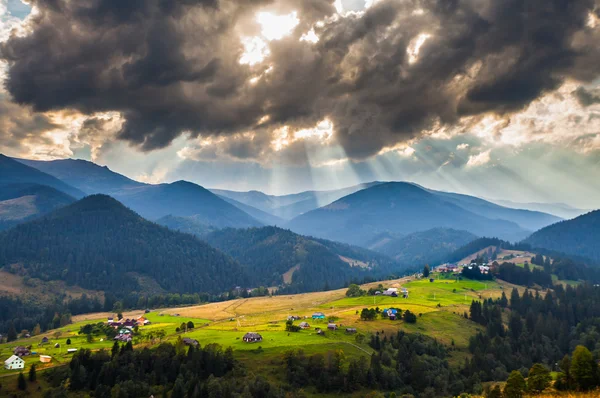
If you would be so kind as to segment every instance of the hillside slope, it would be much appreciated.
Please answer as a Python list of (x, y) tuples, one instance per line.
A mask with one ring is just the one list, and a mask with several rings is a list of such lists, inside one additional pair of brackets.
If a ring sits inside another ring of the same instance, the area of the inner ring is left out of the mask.
[(527, 230), (534, 231), (562, 220), (561, 218), (553, 215), (537, 211), (510, 208), (498, 205), (476, 197), (462, 194), (428, 190), (441, 198), (466, 210), (490, 219), (500, 219), (513, 222), (517, 224), (522, 228)]
[(384, 256), (361, 249), (338, 243), (301, 236), (290, 231), (274, 227), (246, 229), (227, 229), (214, 232), (205, 237), (210, 244), (222, 250), (236, 259), (246, 268), (252, 284), (257, 285), (264, 281), (268, 281), (270, 286), (289, 285), (288, 291), (312, 291), (321, 289), (325, 286), (340, 287), (353, 279), (361, 279), (365, 276), (381, 274), (391, 270), (396, 264)]
[(11, 184), (0, 187), (0, 230), (4, 230), (13, 226), (41, 216), (59, 208), (73, 203), (75, 199), (67, 194), (50, 187), (36, 184)]
[(596, 210), (571, 220), (563, 221), (544, 228), (534, 233), (524, 241), (535, 248), (542, 248), (568, 254), (589, 258), (600, 262), (600, 210)]
[(190, 235), (174, 232), (145, 220), (112, 198), (104, 195), (93, 195), (32, 222), (26, 223), (0, 234), (0, 267), (15, 267), (30, 276), (48, 280), (63, 280), (70, 284), (92, 289), (109, 291), (121, 297), (131, 291), (145, 291), (144, 278), (164, 291), (186, 293), (211, 292), (217, 293), (243, 283), (246, 279), (239, 264), (227, 256)]
[(65, 159), (50, 161), (42, 161), (22, 159), (14, 159), (20, 162), (57, 178), (72, 186), (76, 187), (87, 194), (94, 194), (99, 193), (110, 194), (120, 190), (138, 187), (147, 185), (128, 178), (118, 173), (111, 171), (107, 166), (101, 166), (89, 161), (76, 159)]
[(329, 205), (307, 213), (292, 220), (287, 227), (296, 232), (359, 245), (364, 245), (378, 235), (387, 232), (401, 236), (438, 227), (465, 230), (478, 236), (497, 236), (513, 240), (523, 239), (528, 232), (510, 221), (488, 219), (448, 202), (433, 194), (415, 185), (407, 183), (385, 183), (349, 195)]
[(411, 263), (416, 266), (420, 266), (426, 264), (435, 265), (441, 263), (452, 253), (459, 248), (476, 239), (478, 237), (470, 232), (446, 228), (435, 228), (431, 230), (416, 232), (400, 238), (391, 239), (374, 249), (403, 263)]
[(0, 187), (7, 185), (18, 184), (35, 184), (48, 186), (67, 194), (75, 198), (85, 197), (85, 193), (75, 188), (56, 178), (37, 169), (26, 165), (0, 154)]

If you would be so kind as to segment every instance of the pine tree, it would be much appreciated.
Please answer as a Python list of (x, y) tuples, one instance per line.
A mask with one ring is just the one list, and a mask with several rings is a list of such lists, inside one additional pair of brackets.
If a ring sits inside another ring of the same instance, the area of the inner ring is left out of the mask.
[(425, 278), (429, 277), (430, 273), (430, 269), (429, 265), (426, 264), (424, 267), (423, 272), (423, 277)]
[(17, 382), (18, 389), (23, 391), (26, 390), (27, 386), (27, 384), (24, 376), (22, 372), (20, 372), (18, 378), (18, 384)]
[(37, 379), (36, 369), (36, 365), (34, 364), (33, 363), (29, 371), (29, 381), (31, 382), (35, 382)]
[(34, 335), (32, 336), (39, 335), (41, 332), (41, 327), (39, 323), (37, 323), (33, 329), (31, 334)]
[(14, 323), (11, 321), (9, 325), (9, 327), (7, 335), (7, 342), (9, 342), (13, 341), (17, 339), (17, 332), (15, 328)]

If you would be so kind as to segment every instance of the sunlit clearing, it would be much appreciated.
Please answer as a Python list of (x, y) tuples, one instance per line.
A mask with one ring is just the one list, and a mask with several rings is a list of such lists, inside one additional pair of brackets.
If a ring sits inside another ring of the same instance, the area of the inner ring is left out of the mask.
[(316, 137), (324, 141), (330, 139), (333, 134), (333, 123), (329, 119), (325, 119), (320, 122), (313, 128), (309, 129), (305, 129), (297, 131), (293, 134), (295, 139), (302, 139)]
[(409, 57), (409, 64), (414, 64), (418, 59), (419, 54), (421, 46), (432, 36), (427, 33), (421, 33), (410, 42), (407, 48), (407, 53)]
[(262, 29), (261, 32), (262, 36), (269, 41), (275, 40), (279, 40), (290, 34), (293, 30), (300, 22), (295, 11), (286, 15), (277, 15), (267, 12), (261, 12), (257, 14), (256, 21), (260, 24)]
[(316, 34), (313, 28), (310, 31), (306, 33), (301, 36), (300, 41), (305, 41), (313, 43), (317, 43), (319, 41), (319, 37)]
[(242, 39), (242, 44), (245, 50), (240, 59), (240, 64), (246, 64), (251, 66), (259, 63), (263, 61), (270, 53), (267, 43), (259, 37), (247, 37)]

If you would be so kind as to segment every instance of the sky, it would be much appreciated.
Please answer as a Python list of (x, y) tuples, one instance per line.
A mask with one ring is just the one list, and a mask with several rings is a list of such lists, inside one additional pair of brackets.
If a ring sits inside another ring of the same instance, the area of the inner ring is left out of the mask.
[(10, 156), (38, 159), (83, 158), (138, 180), (153, 183), (188, 180), (210, 188), (262, 191), (275, 194), (339, 188), (375, 180), (413, 181), (431, 188), (519, 202), (563, 202), (579, 208), (600, 209), (600, 0), (38, 0), (0, 0), (0, 152)]

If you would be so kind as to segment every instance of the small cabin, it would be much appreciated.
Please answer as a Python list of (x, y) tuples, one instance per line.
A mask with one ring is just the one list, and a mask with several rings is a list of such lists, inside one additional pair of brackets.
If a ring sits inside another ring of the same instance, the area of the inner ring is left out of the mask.
[(396, 314), (391, 314), (388, 316), (389, 320), (395, 321), (397, 316)]
[(198, 347), (199, 343), (197, 340), (189, 338), (183, 338), (182, 341), (185, 345), (190, 346)]
[(259, 342), (262, 341), (262, 336), (258, 333), (253, 332), (249, 332), (244, 335), (243, 340), (244, 342), (249, 343)]
[(335, 330), (333, 331), (337, 330), (337, 325), (334, 323), (329, 323), (327, 327), (329, 331), (330, 330)]
[(40, 358), (40, 362), (45, 363), (50, 363), (52, 359), (51, 356), (45, 355), (40, 355), (39, 360)]
[(316, 328), (315, 330), (318, 335), (324, 335), (324, 331), (319, 328)]
[(317, 312), (312, 315), (312, 319), (325, 319), (325, 317), (326, 317), (324, 313), (320, 312)]
[(349, 334), (353, 334), (357, 333), (357, 329), (355, 328), (346, 328), (345, 332)]
[(54, 348), (60, 348), (61, 347), (59, 343), (56, 343), (54, 346)]
[(23, 359), (16, 355), (12, 355), (11, 357), (4, 361), (4, 368), (8, 370), (19, 369), (24, 369), (25, 363)]
[(46, 337), (43, 337), (41, 341), (41, 344), (47, 344), (49, 341), (50, 340)]
[(432, 284), (434, 282), (434, 278), (430, 278), (429, 280)]
[(309, 329), (310, 327), (309, 323), (305, 322), (301, 322), (299, 325), (300, 328), (303, 329)]

